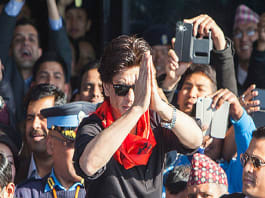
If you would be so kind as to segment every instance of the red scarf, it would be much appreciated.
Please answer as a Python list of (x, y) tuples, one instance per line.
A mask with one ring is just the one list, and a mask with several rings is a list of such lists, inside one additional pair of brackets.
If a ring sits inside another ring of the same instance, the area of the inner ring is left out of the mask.
[[(115, 152), (114, 157), (120, 164), (124, 166), (125, 169), (129, 169), (135, 166), (142, 165), (146, 165), (152, 152), (152, 149), (156, 146), (156, 141), (152, 130), (150, 126), (150, 121), (149, 110), (147, 110), (140, 118), (137, 124), (137, 136), (129, 133), (117, 151)], [(102, 120), (102, 124), (105, 129), (109, 126), (115, 121), (112, 115), (112, 109), (109, 101), (105, 100), (103, 104), (96, 110), (95, 114)]]

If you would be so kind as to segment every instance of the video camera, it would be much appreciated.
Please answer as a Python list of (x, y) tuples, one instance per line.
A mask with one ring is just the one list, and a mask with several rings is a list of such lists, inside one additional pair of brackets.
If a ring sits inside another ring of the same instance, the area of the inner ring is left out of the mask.
[(175, 51), (179, 58), (179, 61), (184, 62), (192, 62), (198, 64), (209, 64), (210, 62), (210, 51), (212, 50), (212, 46), (211, 31), (209, 33), (209, 37), (200, 39), (193, 36), (193, 24), (187, 23), (186, 23), (179, 21), (176, 25), (176, 36), (175, 47)]

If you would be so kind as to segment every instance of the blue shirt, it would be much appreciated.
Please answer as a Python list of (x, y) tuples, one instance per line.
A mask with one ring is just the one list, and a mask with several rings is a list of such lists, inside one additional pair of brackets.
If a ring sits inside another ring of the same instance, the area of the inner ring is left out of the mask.
[[(7, 15), (15, 17), (19, 14), (23, 6), (25, 1), (21, 2), (19, 2), (15, 0), (10, 0), (5, 7), (5, 11), (7, 14)], [(50, 28), (55, 31), (56, 31), (62, 28), (63, 27), (62, 18), (61, 16), (59, 20), (54, 20), (49, 18), (49, 20)]]
[[(61, 184), (56, 177), (54, 173), (54, 169), (53, 168), (49, 177), (45, 186), (44, 192), (47, 192), (52, 191), (53, 188), (57, 189), (55, 190), (71, 191), (75, 191), (77, 187), (78, 186), (82, 186), (83, 188), (83, 184), (81, 182), (77, 182), (72, 185), (69, 189), (67, 189), (63, 186)], [(49, 186), (49, 181), (51, 177), (51, 183)]]
[(21, 2), (18, 2), (14, 0), (10, 0), (5, 7), (5, 13), (6, 11), (7, 15), (12, 16), (14, 17), (18, 15), (21, 10), (23, 6), (25, 1)]
[[(242, 192), (242, 174), (243, 168), (241, 165), (240, 158), (240, 154), (245, 152), (247, 149), (249, 145), (252, 138), (252, 133), (256, 128), (253, 119), (247, 114), (245, 110), (244, 111), (241, 117), (238, 121), (233, 120), (232, 118), (230, 119), (234, 127), (235, 135), (235, 139), (237, 147), (237, 157), (233, 159), (229, 162), (225, 161), (219, 164), (224, 170), (226, 172), (228, 181), (228, 189), (229, 193), (240, 192)], [(165, 170), (163, 174), (164, 176), (163, 182), (165, 185), (165, 178), (168, 174), (168, 172), (178, 165), (184, 165), (189, 164), (191, 163), (190, 156), (181, 155), (173, 164), (166, 169)], [(165, 196), (165, 188), (163, 184), (163, 191), (162, 198), (166, 197)], [(200, 150), (197, 152), (204, 153), (202, 152), (204, 151)]]
[(225, 171), (227, 175), (228, 183), (228, 189), (229, 193), (240, 192), (242, 192), (242, 176), (243, 168), (240, 161), (240, 154), (245, 152), (247, 149), (249, 145), (252, 138), (252, 133), (256, 128), (253, 119), (244, 111), (242, 116), (241, 117), (238, 121), (234, 121), (232, 118), (231, 121), (234, 127), (235, 134), (235, 138), (237, 149), (237, 157), (232, 159), (230, 162), (225, 162), (220, 164), (221, 166)]

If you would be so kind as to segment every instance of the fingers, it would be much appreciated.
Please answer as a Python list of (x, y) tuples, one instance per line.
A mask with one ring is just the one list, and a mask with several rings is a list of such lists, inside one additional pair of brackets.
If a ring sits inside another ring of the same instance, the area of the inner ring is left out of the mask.
[(245, 106), (243, 107), (246, 109), (247, 113), (252, 113), (260, 110), (260, 106), (257, 105), (260, 105), (260, 101), (258, 100), (254, 100), (256, 101), (251, 101), (247, 102)]
[(198, 33), (202, 36), (208, 36), (209, 34), (209, 32), (213, 24), (213, 20), (209, 17), (207, 17), (199, 24)]
[(213, 100), (212, 104), (212, 108), (219, 109), (224, 102), (225, 101), (229, 102), (231, 104), (235, 103), (237, 101), (237, 97), (230, 91), (227, 89), (221, 89), (219, 90), (214, 94), (212, 98)]
[(255, 86), (257, 85), (253, 84), (248, 87), (248, 88), (243, 94), (240, 98), (245, 100), (243, 101), (248, 101), (253, 99), (254, 97), (258, 95), (258, 92), (253, 90), (257, 87)]
[(202, 146), (204, 147), (202, 148), (206, 148), (213, 142), (213, 138), (208, 135), (206, 136), (204, 136)]
[(253, 113), (251, 112), (259, 111), (260, 109), (259, 104), (260, 106), (260, 101), (258, 100), (253, 100), (254, 97), (258, 96), (258, 91), (255, 90), (256, 86), (257, 85), (253, 84), (248, 87), (248, 88), (239, 99), (240, 103), (245, 109), (248, 113)]
[(134, 105), (136, 105), (142, 107), (145, 112), (148, 107), (149, 107), (151, 94), (151, 70), (152, 64), (151, 66), (152, 57), (150, 54), (150, 52), (146, 52), (142, 58), (141, 63), (138, 79), (135, 84), (135, 88), (134, 95), (135, 93)]
[(200, 36), (208, 36), (209, 32), (209, 30), (213, 28), (213, 26), (217, 26), (213, 19), (207, 15), (200, 15), (191, 19), (184, 19), (184, 22), (187, 23), (192, 23), (193, 25), (193, 35), (196, 36), (199, 32)]
[(168, 59), (169, 69), (171, 70), (175, 70), (179, 67), (178, 63), (179, 61), (178, 57), (175, 52), (174, 50), (170, 49), (168, 53)]

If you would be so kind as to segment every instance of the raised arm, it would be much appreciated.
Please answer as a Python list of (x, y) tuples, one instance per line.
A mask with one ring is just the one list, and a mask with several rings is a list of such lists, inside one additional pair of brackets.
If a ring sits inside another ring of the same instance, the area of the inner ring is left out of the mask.
[(24, 1), (22, 0), (10, 0), (5, 6), (2, 11), (0, 15), (0, 29), (1, 27), (0, 36), (0, 57), (3, 63), (5, 64), (9, 55), (9, 49), (11, 44), (16, 23), (16, 17), (19, 13), (24, 3)]
[(201, 36), (208, 36), (209, 31), (211, 31), (212, 39), (214, 44), (214, 48), (211, 53), (211, 60), (210, 65), (214, 67), (216, 70), (217, 85), (219, 89), (222, 88), (226, 88), (233, 92), (237, 96), (237, 87), (235, 75), (233, 55), (232, 44), (230, 40), (225, 38), (224, 34), (222, 30), (210, 16), (206, 15), (200, 15), (191, 19), (185, 19), (184, 22), (193, 23), (193, 29), (194, 35), (198, 34)]
[(71, 76), (71, 72), (72, 56), (70, 42), (67, 35), (65, 28), (64, 29), (62, 18), (60, 17), (58, 9), (55, 0), (47, 0), (48, 13), (50, 26), (49, 45), (49, 50), (54, 50), (62, 57), (65, 62), (67, 66), (67, 77), (66, 81), (69, 82)]
[[(150, 70), (149, 68), (152, 57), (149, 55), (145, 55), (141, 65), (138, 79), (135, 84), (135, 92), (134, 90), (135, 97), (134, 102), (131, 108), (124, 114), (112, 124), (107, 128), (106, 128), (91, 140), (86, 146), (79, 160), (80, 167), (86, 175), (91, 176), (93, 175), (107, 163), (116, 151), (120, 146), (126, 137), (130, 132), (134, 133), (136, 124), (144, 112), (148, 109), (150, 102), (151, 89)], [(108, 90), (108, 86), (113, 86), (108, 84), (104, 84), (104, 91)]]

